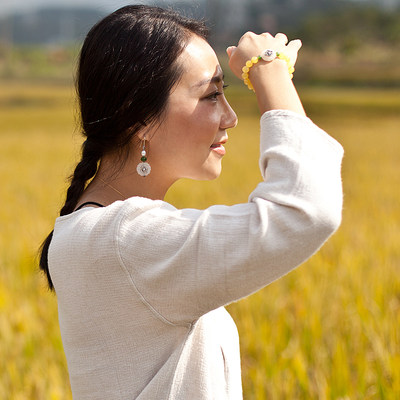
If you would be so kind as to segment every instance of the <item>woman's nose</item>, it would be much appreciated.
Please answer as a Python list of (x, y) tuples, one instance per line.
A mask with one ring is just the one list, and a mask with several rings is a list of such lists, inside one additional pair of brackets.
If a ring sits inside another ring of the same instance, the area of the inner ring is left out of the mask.
[(225, 97), (224, 100), (225, 102), (224, 107), (225, 105), (224, 113), (221, 119), (221, 129), (228, 129), (236, 127), (238, 120), (236, 113), (234, 111)]

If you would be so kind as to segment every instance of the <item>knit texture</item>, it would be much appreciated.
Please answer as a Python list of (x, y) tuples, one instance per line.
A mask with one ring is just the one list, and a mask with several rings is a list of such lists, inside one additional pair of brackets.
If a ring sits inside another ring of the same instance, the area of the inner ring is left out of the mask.
[(239, 346), (238, 336), (235, 324), (223, 306), (249, 295), (289, 272), (315, 253), (340, 224), (342, 205), (340, 167), (343, 151), (340, 145), (308, 119), (289, 111), (274, 110), (266, 113), (261, 117), (260, 166), (263, 180), (250, 195), (248, 203), (231, 206), (217, 205), (204, 210), (188, 209), (179, 210), (165, 202), (136, 197), (114, 203), (104, 208), (88, 207), (57, 219), (49, 254), (50, 273), (57, 293), (60, 328), (69, 371), (74, 400), (138, 399), (145, 400), (218, 400), (242, 398)]

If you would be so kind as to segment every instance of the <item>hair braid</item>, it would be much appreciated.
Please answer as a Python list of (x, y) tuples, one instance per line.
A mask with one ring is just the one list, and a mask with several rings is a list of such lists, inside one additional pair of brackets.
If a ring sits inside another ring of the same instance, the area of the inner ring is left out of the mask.
[(76, 205), (86, 186), (87, 181), (93, 177), (97, 173), (98, 162), (101, 156), (99, 152), (94, 150), (94, 146), (88, 138), (82, 145), (82, 159), (77, 165), (71, 178), (70, 186), (67, 191), (65, 203), (60, 212), (60, 216), (66, 215), (70, 213), (75, 209)]
[[(66, 199), (65, 203), (60, 212), (60, 216), (66, 215), (70, 213), (75, 209), (76, 205), (86, 186), (87, 181), (93, 177), (96, 174), (98, 166), (98, 162), (101, 157), (101, 152), (97, 150), (92, 142), (88, 139), (82, 144), (82, 159), (77, 165), (71, 178), (70, 186), (67, 191)], [(40, 264), (40, 268), (46, 275), (50, 290), (54, 290), (54, 288), (49, 271), (48, 262), (48, 252), (54, 231), (52, 231), (44, 241), (41, 247)]]

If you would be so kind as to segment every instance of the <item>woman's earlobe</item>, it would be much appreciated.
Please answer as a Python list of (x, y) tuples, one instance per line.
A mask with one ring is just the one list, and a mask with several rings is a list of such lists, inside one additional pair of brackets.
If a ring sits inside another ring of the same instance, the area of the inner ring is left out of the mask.
[(156, 131), (158, 127), (153, 121), (148, 124), (144, 122), (141, 122), (143, 126), (142, 127), (135, 135), (135, 137), (141, 141), (145, 140), (149, 142), (152, 138)]
[(142, 130), (140, 130), (136, 135), (137, 139), (141, 140), (140, 141), (144, 140), (144, 139), (146, 135), (146, 133)]
[(145, 140), (149, 140), (151, 135), (150, 134), (150, 130), (148, 126), (149, 125), (144, 124), (142, 128), (137, 132), (135, 136), (141, 141)]

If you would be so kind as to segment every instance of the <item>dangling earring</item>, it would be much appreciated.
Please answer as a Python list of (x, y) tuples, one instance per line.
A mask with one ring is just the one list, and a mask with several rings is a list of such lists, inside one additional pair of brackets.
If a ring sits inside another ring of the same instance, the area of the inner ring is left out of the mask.
[(146, 162), (147, 160), (147, 153), (145, 149), (146, 139), (145, 141), (145, 137), (142, 141), (141, 161), (137, 166), (137, 173), (141, 176), (145, 177), (149, 175), (151, 171), (151, 166)]

